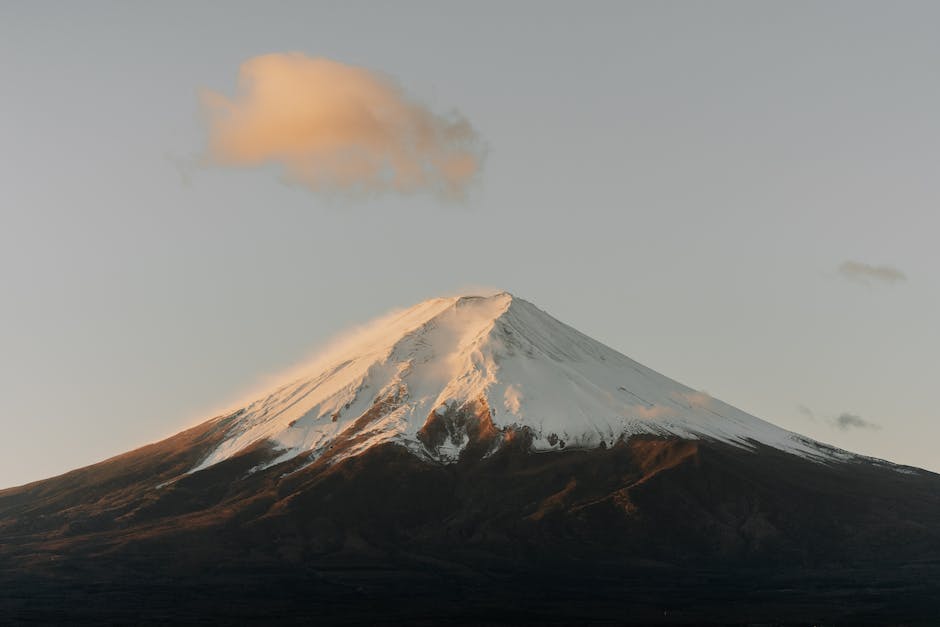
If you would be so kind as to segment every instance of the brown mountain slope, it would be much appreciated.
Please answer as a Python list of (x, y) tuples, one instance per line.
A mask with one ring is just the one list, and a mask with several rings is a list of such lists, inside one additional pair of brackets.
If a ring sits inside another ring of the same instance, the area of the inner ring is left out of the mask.
[(524, 433), (512, 434), (494, 454), (475, 446), (455, 465), (430, 464), (392, 443), (337, 462), (330, 456), (311, 463), (299, 458), (261, 471), (251, 471), (274, 454), (264, 445), (195, 474), (179, 476), (209, 451), (225, 427), (225, 420), (211, 422), (149, 447), (55, 478), (0, 493), (0, 607), (13, 619), (96, 621), (103, 617), (164, 622), (205, 616), (236, 622), (316, 618), (321, 622), (421, 619), (439, 622), (661, 621), (832, 620), (921, 620), (940, 613), (940, 477), (928, 472), (861, 461), (822, 464), (762, 446), (750, 451), (712, 442), (638, 437), (606, 449), (532, 454)]

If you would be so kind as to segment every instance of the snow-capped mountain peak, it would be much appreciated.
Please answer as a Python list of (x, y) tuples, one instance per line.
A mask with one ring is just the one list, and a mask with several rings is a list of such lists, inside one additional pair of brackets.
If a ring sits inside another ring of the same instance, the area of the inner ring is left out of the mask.
[(350, 457), (384, 441), (401, 444), (420, 457), (441, 462), (453, 462), (485, 433), (482, 454), (493, 451), (508, 435), (524, 433), (535, 451), (610, 446), (631, 435), (646, 434), (717, 440), (748, 448), (756, 442), (810, 457), (827, 457), (842, 453), (775, 426), (663, 376), (562, 323), (530, 303), (505, 292), (484, 296), (461, 296), (429, 300), (371, 323), (313, 362), (303, 375), (235, 412), (224, 440), (195, 470), (208, 467), (259, 443), (271, 443), (279, 453), (270, 465), (301, 455)]

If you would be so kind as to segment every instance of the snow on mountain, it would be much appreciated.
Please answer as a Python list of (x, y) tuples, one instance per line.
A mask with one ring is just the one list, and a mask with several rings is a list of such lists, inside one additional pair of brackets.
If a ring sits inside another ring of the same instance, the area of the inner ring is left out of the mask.
[(341, 347), (316, 361), (307, 373), (237, 411), (224, 440), (194, 471), (216, 464), (259, 442), (271, 442), (280, 454), (268, 466), (304, 454), (320, 457), (336, 442), (344, 441), (342, 457), (352, 456), (380, 442), (398, 442), (419, 456), (441, 462), (455, 462), (473, 434), (458, 420), (434, 446), (428, 445), (427, 426), (439, 419), (464, 413), (485, 414), (499, 433), (526, 431), (535, 451), (611, 446), (622, 438), (637, 434), (671, 435), (692, 439), (711, 439), (747, 448), (756, 442), (812, 458), (844, 457), (845, 453), (773, 425), (668, 378), (567, 326), (528, 302), (504, 292), (489, 296), (464, 296), (429, 300), (372, 324)]

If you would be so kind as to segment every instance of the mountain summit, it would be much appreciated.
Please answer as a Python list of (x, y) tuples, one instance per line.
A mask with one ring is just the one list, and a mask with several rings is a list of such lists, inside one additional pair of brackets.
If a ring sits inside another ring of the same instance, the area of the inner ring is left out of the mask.
[(847, 453), (769, 424), (644, 367), (507, 293), (430, 300), (383, 318), (343, 339), (270, 394), (167, 439), (57, 477), (0, 492), (0, 622), (74, 624), (131, 623), (507, 625), (520, 624), (934, 624), (940, 612), (940, 475)]
[(524, 432), (535, 451), (606, 447), (638, 434), (714, 440), (744, 447), (761, 444), (813, 458), (828, 459), (845, 453), (784, 430), (661, 375), (568, 326), (523, 299), (503, 292), (487, 296), (462, 296), (429, 300), (377, 321), (306, 368), (308, 373), (238, 410), (222, 443), (194, 469), (199, 471), (265, 441), (279, 453), (268, 464), (273, 465), (305, 454), (311, 461), (327, 455), (340, 460), (377, 444), (395, 441), (419, 457), (441, 462), (454, 462), (470, 448), (474, 454), (489, 454), (507, 438)]

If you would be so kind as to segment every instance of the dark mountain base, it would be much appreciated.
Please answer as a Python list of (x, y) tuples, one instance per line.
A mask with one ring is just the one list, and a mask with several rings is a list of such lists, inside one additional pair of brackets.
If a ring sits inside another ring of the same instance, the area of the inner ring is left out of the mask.
[(506, 624), (935, 624), (940, 614), (940, 476), (863, 461), (821, 464), (768, 448), (747, 450), (701, 441), (636, 437), (609, 449), (532, 454), (523, 433), (511, 438), (494, 454), (482, 458), (470, 453), (453, 465), (430, 465), (396, 445), (381, 445), (343, 461), (298, 459), (261, 471), (252, 471), (274, 454), (264, 445), (194, 475), (179, 476), (216, 443), (225, 426), (218, 421), (98, 465), (0, 494), (0, 622), (103, 623)]

